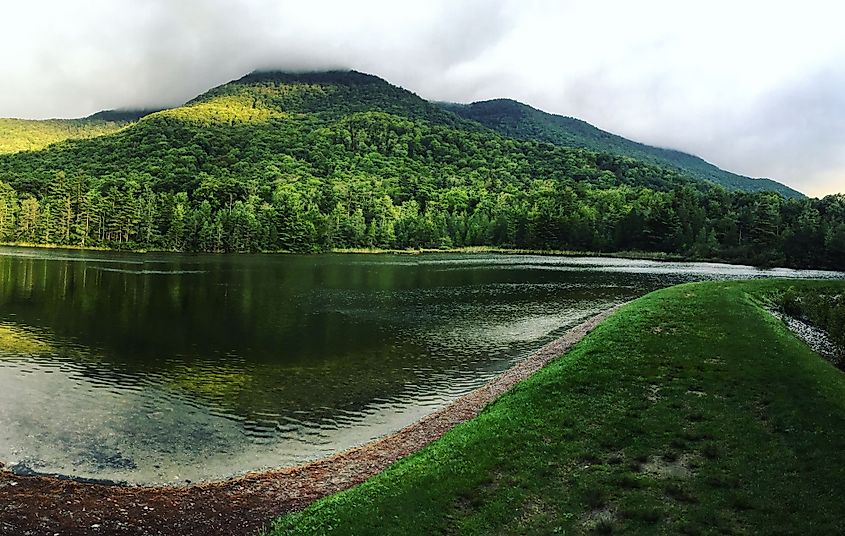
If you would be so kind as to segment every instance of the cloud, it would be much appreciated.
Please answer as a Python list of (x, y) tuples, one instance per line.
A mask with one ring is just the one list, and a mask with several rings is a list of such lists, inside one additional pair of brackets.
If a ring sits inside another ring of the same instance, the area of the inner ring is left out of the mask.
[(735, 169), (749, 173), (765, 168), (770, 176), (799, 181), (804, 190), (812, 194), (833, 191), (845, 192), (845, 94), (839, 89), (845, 87), (845, 63), (822, 68), (788, 84), (774, 88), (723, 128), (723, 136), (730, 136), (731, 144), (720, 151), (721, 143), (713, 142), (702, 150), (714, 153), (719, 152), (721, 160)]
[(488, 0), (411, 2), (371, 0), (353, 2), (250, 0), (90, 0), (64, 1), (33, 0), (6, 3), (0, 29), (0, 116), (47, 117), (83, 116), (103, 108), (174, 105), (257, 68), (298, 69), (353, 68), (378, 75), (431, 99), (467, 102), (492, 97), (512, 97), (551, 112), (583, 118), (600, 127), (644, 142), (693, 152), (725, 168), (753, 176), (770, 176), (812, 194), (845, 190), (844, 76), (845, 44), (839, 28), (845, 9), (833, 2), (807, 0), (800, 5), (750, 1), (679, 2), (664, 0), (617, 2), (530, 0)]
[(2, 72), (4, 87), (0, 92), (0, 116), (49, 117), (79, 116), (110, 107), (175, 105), (189, 99), (206, 90), (258, 68), (295, 69), (355, 68), (414, 82), (448, 68), (453, 63), (471, 60), (507, 30), (508, 23), (496, 2), (468, 1), (456, 8), (446, 0), (431, 1), (408, 9), (399, 3), (384, 1), (335, 2), (280, 2), (272, 0), (242, 0), (238, 2), (219, 0), (146, 0), (128, 1), (83, 0), (74, 2), (36, 0), (16, 3), (0, 37), (4, 58)]

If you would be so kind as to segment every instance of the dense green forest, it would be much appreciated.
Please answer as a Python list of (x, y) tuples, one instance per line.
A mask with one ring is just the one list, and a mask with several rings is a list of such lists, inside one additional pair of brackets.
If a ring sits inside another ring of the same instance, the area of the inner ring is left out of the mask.
[(748, 191), (775, 191), (787, 197), (804, 197), (800, 193), (780, 183), (767, 179), (754, 179), (725, 171), (696, 156), (679, 151), (645, 145), (602, 130), (580, 119), (550, 114), (511, 99), (497, 99), (467, 104), (442, 103), (443, 107), (464, 117), (478, 122), (504, 135), (521, 139), (540, 141), (571, 147), (579, 147), (601, 152), (621, 154), (645, 161), (678, 169), (694, 177), (714, 182), (727, 188)]
[(300, 74), (257, 73), (217, 88), (179, 108), (154, 113), (113, 134), (54, 145), (42, 150), (0, 156), (0, 241), (187, 251), (318, 251), (341, 247), (432, 248), (484, 245), (524, 248), (623, 251), (635, 250), (675, 253), (693, 258), (836, 268), (845, 266), (845, 196), (787, 199), (777, 193), (727, 190), (676, 168), (618, 155), (505, 137), (375, 77), (352, 72)]

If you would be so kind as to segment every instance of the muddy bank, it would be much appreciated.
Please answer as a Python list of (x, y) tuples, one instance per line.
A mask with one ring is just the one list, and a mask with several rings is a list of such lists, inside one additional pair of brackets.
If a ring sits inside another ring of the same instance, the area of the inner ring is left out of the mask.
[(40, 476), (18, 476), (6, 471), (0, 472), (0, 534), (31, 535), (79, 535), (114, 534), (137, 535), (215, 535), (256, 533), (280, 514), (302, 508), (317, 499), (360, 483), (384, 469), (397, 460), (422, 448), (458, 424), (474, 417), (486, 406), (517, 383), (527, 377), (570, 348), (618, 308), (617, 306), (595, 316), (570, 330), (478, 389), (463, 396), (444, 408), (394, 434), (333, 456), (298, 466), (248, 475), (228, 481), (183, 487), (139, 487), (113, 486)]

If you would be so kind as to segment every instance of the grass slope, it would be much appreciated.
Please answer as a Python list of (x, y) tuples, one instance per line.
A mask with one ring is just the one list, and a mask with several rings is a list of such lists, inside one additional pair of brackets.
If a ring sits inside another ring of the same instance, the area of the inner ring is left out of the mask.
[[(688, 284), (652, 293), (623, 308), (569, 352), (498, 400), (477, 418), (456, 427), (443, 438), (362, 485), (320, 501), (303, 511), (278, 519), (270, 534), (572, 534), (591, 533), (658, 534), (841, 534), (845, 529), (845, 507), (840, 492), (845, 483), (845, 377), (756, 305), (757, 298), (782, 288), (781, 281)], [(788, 282), (810, 290), (817, 282)]]
[(699, 179), (714, 182), (728, 189), (746, 191), (775, 191), (787, 197), (804, 197), (801, 193), (778, 182), (768, 179), (755, 179), (726, 171), (696, 156), (676, 150), (649, 146), (602, 130), (580, 119), (550, 114), (511, 99), (498, 99), (465, 105), (448, 103), (443, 104), (444, 108), (471, 120), (476, 121), (504, 135), (520, 139), (540, 141), (563, 146), (584, 148), (596, 151), (624, 155), (629, 157), (679, 169)]

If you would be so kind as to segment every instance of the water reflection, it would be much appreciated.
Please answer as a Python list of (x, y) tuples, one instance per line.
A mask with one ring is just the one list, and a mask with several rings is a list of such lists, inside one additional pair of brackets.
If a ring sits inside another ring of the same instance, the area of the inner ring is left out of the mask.
[[(142, 483), (222, 478), (251, 470), (294, 463), (334, 452), (398, 429), (477, 386), (519, 358), (600, 309), (672, 283), (709, 278), (761, 277), (772, 274), (750, 268), (705, 264), (673, 264), (611, 259), (476, 255), (374, 256), (213, 256), (135, 255), (0, 248), (0, 458), (22, 471), (31, 470)], [(838, 274), (779, 271), (775, 276), (834, 276)]]

